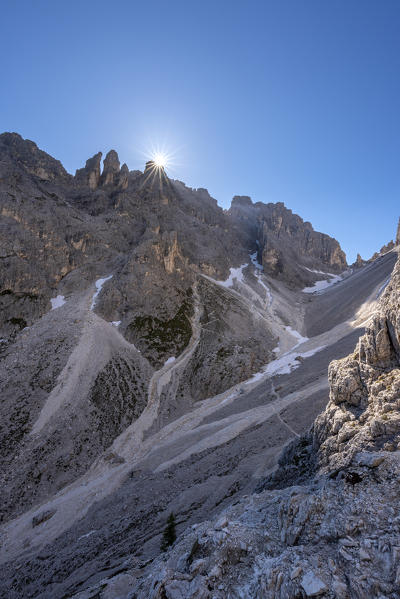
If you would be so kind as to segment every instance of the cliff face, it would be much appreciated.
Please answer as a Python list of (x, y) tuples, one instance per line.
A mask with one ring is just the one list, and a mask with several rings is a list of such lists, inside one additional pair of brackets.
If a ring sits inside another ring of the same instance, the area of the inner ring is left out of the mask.
[(343, 272), (347, 265), (345, 255), (337, 241), (327, 235), (314, 231), (311, 223), (303, 221), (299, 216), (294, 214), (281, 203), (272, 204), (252, 203), (251, 198), (236, 196), (233, 200), (229, 213), (236, 226), (243, 231), (248, 244), (257, 244), (257, 250), (264, 269), (273, 276), (283, 280), (293, 287), (302, 286), (305, 281), (306, 274), (304, 268), (324, 270), (335, 273)]
[(329, 369), (330, 393), (330, 401), (325, 411), (316, 421), (314, 428), (314, 445), (318, 453), (318, 463), (325, 470), (339, 469), (351, 463), (357, 453), (361, 451), (397, 450), (400, 438), (400, 264), (398, 261), (390, 281), (382, 296), (380, 309), (367, 326), (366, 334), (361, 337), (354, 353), (343, 360), (332, 362)]
[(229, 213), (225, 213), (205, 189), (191, 190), (180, 182), (171, 180), (150, 162), (143, 173), (129, 170), (125, 164), (121, 168), (117, 153), (112, 149), (107, 155), (101, 172), (101, 151), (87, 160), (86, 166), (70, 176), (59, 162), (37, 148), (34, 143), (15, 134), (0, 135), (0, 208), (1, 212), (0, 333), (8, 338), (46, 313), (61, 281), (73, 281), (72, 288), (85, 288), (95, 279), (111, 271), (115, 273), (97, 307), (108, 318), (122, 322), (121, 329), (128, 340), (137, 340), (151, 362), (159, 364), (182, 345), (171, 343), (167, 352), (153, 351), (145, 338), (149, 332), (145, 327), (134, 328), (138, 318), (156, 318), (168, 323), (183, 307), (194, 280), (199, 273), (221, 280), (228, 278), (229, 269), (250, 262), (248, 253), (256, 251), (266, 273), (295, 287), (303, 287), (312, 283), (316, 275), (306, 268), (338, 272), (345, 267), (344, 254), (335, 240), (314, 231), (311, 226), (280, 204), (253, 204), (249, 198), (236, 198)]
[[(162, 317), (171, 318), (176, 313), (193, 281), (193, 270), (202, 269), (220, 279), (229, 269), (228, 257), (238, 264), (244, 258), (244, 249), (237, 246), (222, 211), (216, 204), (182, 186), (175, 187), (165, 175), (162, 181), (152, 173), (129, 172), (125, 164), (120, 168), (117, 152), (110, 151), (105, 158), (103, 173), (100, 168), (101, 153), (96, 154), (72, 177), (66, 173), (61, 164), (37, 148), (35, 144), (15, 134), (2, 134), (0, 138), (0, 207), (2, 218), (0, 291), (2, 306), (0, 327), (7, 336), (30, 324), (47, 311), (58, 284), (69, 272), (81, 270), (82, 288), (97, 276), (97, 270), (119, 269), (121, 281), (114, 277), (114, 311), (116, 304), (123, 313), (127, 305), (136, 306), (135, 313), (149, 314), (158, 309)], [(158, 271), (157, 281), (151, 276), (146, 281), (146, 293), (136, 291), (145, 281), (125, 282), (130, 263), (137, 266), (127, 278), (137, 278), (152, 270), (151, 265)], [(163, 287), (170, 292), (159, 294), (155, 288)], [(122, 294), (127, 294), (126, 301), (122, 301)], [(202, 215), (198, 209), (201, 202)]]
[[(16, 134), (0, 135), (0, 261), (0, 393), (2, 398), (0, 434), (2, 485), (1, 518), (8, 519), (63, 487), (85, 471), (141, 413), (147, 404), (151, 377), (169, 360), (183, 356), (160, 422), (212, 394), (220, 392), (247, 378), (272, 359), (277, 337), (269, 323), (206, 277), (224, 281), (231, 267), (250, 262), (247, 249), (239, 243), (227, 216), (205, 189), (191, 190), (148, 163), (144, 172), (130, 172), (113, 150), (108, 153), (101, 172), (101, 152), (89, 159), (73, 178), (65, 172), (61, 164)], [(36, 420), (47, 404), (62, 398), (66, 407), (59, 419), (51, 419), (38, 434), (31, 434)], [(104, 281), (104, 286), (94, 300), (97, 281)], [(68, 302), (59, 320), (57, 304)]]

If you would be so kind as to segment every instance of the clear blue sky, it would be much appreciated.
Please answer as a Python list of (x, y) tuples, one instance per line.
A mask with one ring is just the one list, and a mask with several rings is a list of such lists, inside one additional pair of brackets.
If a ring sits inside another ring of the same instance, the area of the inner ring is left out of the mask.
[(228, 207), (234, 194), (250, 195), (254, 201), (282, 201), (318, 229), (337, 237), (351, 262), (358, 251), (366, 258), (394, 235), (400, 210), (400, 0), (333, 0), (217, 1), (78, 1), (3, 0), (1, 4), (1, 60), (0, 131), (17, 131), (62, 161), (70, 173), (82, 166), (89, 155), (114, 148), (131, 169), (143, 168), (145, 152), (153, 145), (163, 145), (176, 156), (170, 174), (193, 187), (206, 187), (222, 206)]

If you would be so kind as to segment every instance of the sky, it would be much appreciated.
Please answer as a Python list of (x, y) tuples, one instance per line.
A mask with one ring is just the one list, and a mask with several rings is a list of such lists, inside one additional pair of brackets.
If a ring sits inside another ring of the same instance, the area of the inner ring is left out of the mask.
[(399, 0), (247, 0), (157, 1), (85, 1), (1, 0), (1, 51), (0, 131), (16, 131), (58, 159), (71, 174), (96, 152), (115, 149), (132, 170), (142, 168), (154, 148), (172, 155), (167, 173), (194, 188), (205, 186), (222, 207), (228, 208), (233, 195), (248, 195), (256, 202), (282, 202), (316, 228), (337, 238), (351, 263), (359, 252), (366, 259), (394, 236), (400, 212), (400, 4)]

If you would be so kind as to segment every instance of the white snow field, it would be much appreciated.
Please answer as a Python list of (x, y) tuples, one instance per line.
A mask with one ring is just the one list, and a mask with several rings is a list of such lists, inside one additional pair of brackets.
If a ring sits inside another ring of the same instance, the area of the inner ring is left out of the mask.
[(50, 299), (51, 305), (52, 306), (51, 310), (54, 310), (60, 307), (66, 303), (65, 299), (63, 295), (58, 295), (54, 298), (52, 298)]
[(111, 275), (107, 276), (107, 277), (96, 280), (95, 284), (96, 288), (96, 292), (94, 293), (91, 306), (91, 310), (93, 310), (95, 306), (97, 299), (97, 298), (100, 293), (105, 282), (113, 277), (112, 273)]

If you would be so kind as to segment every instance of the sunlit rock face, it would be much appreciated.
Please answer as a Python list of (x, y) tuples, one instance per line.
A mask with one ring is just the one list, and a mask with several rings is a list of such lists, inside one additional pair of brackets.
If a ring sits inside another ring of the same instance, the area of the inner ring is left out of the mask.
[(92, 157), (88, 159), (84, 168), (76, 170), (75, 179), (78, 184), (86, 185), (92, 190), (96, 189), (99, 185), (101, 172), (101, 160), (102, 154), (103, 153), (99, 152)]
[(118, 175), (120, 171), (120, 164), (117, 152), (114, 150), (110, 150), (107, 154), (104, 160), (104, 164), (103, 171), (101, 179), (101, 184), (105, 186), (108, 185), (112, 185), (117, 179)]
[(5, 133), (0, 136), (1, 154), (1, 161), (0, 165), (2, 178), (14, 176), (16, 181), (19, 175), (23, 172), (33, 176), (42, 181), (53, 181), (57, 180), (69, 183), (71, 183), (72, 178), (65, 170), (60, 162), (39, 149), (35, 143), (29, 140), (24, 140), (18, 133)]
[(317, 419), (314, 428), (314, 445), (318, 450), (318, 460), (325, 469), (342, 468), (350, 463), (358, 452), (363, 451), (375, 452), (384, 449), (391, 451), (397, 448), (400, 438), (400, 308), (400, 263), (398, 262), (382, 298), (380, 310), (367, 325), (365, 334), (360, 339), (354, 354), (341, 361), (331, 362), (329, 376), (331, 386), (330, 401), (325, 412)]

